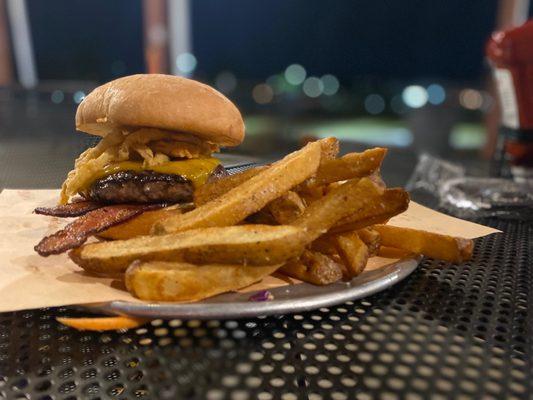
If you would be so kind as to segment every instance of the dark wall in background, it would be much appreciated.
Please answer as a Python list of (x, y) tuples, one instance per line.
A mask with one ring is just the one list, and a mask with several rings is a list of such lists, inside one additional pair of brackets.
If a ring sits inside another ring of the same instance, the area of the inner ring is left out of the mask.
[[(198, 60), (197, 74), (204, 79), (212, 78), (221, 70), (230, 69), (240, 78), (263, 79), (295, 62), (303, 64), (311, 74), (334, 73), (347, 83), (361, 76), (398, 79), (427, 78), (466, 80), (477, 80), (483, 69), (483, 46), (494, 25), (497, 0), (337, 0), (333, 1), (315, 0), (191, 0), (194, 41), (193, 48)], [(27, 0), (39, 75), (40, 79), (64, 79), (105, 81), (119, 76), (144, 71), (141, 0)]]
[(141, 0), (27, 0), (28, 10), (39, 79), (87, 80), (106, 81), (124, 75), (143, 72), (144, 68), (142, 12)]
[(434, 77), (466, 80), (478, 78), (482, 68), (484, 43), (493, 29), (497, 4), (497, 0), (411, 0), (407, 1), (387, 0), (338, 0), (332, 1), (312, 0), (277, 0), (261, 1), (235, 0), (194, 0), (193, 5), (194, 50), (199, 62), (199, 73), (210, 75), (222, 69), (232, 69), (238, 76), (262, 79), (294, 62), (304, 65), (312, 74), (333, 73), (346, 80), (356, 75), (374, 75), (390, 78)]

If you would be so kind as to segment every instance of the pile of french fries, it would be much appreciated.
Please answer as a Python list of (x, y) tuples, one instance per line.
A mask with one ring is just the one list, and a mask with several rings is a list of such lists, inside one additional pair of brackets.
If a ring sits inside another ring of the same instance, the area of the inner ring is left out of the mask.
[(468, 240), (387, 225), (388, 219), (408, 209), (409, 196), (403, 189), (386, 187), (378, 174), (386, 152), (382, 147), (338, 157), (339, 145), (335, 138), (328, 138), (308, 144), (303, 148), (268, 166), (258, 167), (208, 183), (196, 190), (194, 207), (176, 207), (148, 212), (139, 218), (106, 231), (101, 236), (109, 240), (86, 244), (70, 252), (71, 259), (88, 272), (123, 277), (129, 291), (140, 299), (158, 301), (195, 301), (248, 286), (275, 272), (317, 285), (326, 285), (341, 280), (350, 280), (363, 272), (369, 258), (378, 254), (385, 248), (393, 248), (455, 262), (468, 259), (472, 252), (472, 242)]

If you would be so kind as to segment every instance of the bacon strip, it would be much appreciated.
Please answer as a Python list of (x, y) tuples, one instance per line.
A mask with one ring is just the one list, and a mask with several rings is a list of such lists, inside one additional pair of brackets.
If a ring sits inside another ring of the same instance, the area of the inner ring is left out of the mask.
[(99, 208), (104, 207), (104, 205), (92, 201), (83, 200), (75, 202), (64, 205), (60, 205), (53, 207), (37, 207), (34, 211), (34, 213), (43, 215), (59, 217), (75, 217), (83, 215), (91, 211)]
[(140, 205), (115, 205), (103, 207), (89, 212), (70, 223), (65, 228), (54, 233), (42, 239), (34, 248), (37, 253), (45, 257), (52, 254), (58, 254), (77, 247), (81, 245), (86, 241), (88, 237), (131, 219), (145, 211), (161, 208), (166, 206), (166, 204), (144, 204)]

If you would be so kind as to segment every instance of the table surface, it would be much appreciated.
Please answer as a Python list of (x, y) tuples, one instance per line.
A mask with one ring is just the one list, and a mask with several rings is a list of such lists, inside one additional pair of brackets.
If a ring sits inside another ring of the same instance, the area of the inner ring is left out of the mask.
[[(282, 399), (411, 398), (415, 399), (482, 398), (533, 398), (533, 316), (532, 223), (494, 220), (480, 221), (505, 232), (477, 240), (473, 260), (458, 265), (426, 258), (411, 276), (393, 288), (364, 299), (300, 314), (239, 320), (205, 321), (156, 320), (139, 329), (101, 333), (78, 332), (56, 323), (55, 316), (82, 314), (71, 308), (44, 309), (0, 314), (0, 397), (42, 399), (133, 398)], [(3, 187), (55, 187), (59, 184), (74, 158), (89, 142), (80, 135), (46, 135), (10, 134), (0, 131), (0, 181)], [(395, 185), (405, 182), (417, 158), (412, 153), (393, 151), (384, 167), (384, 177)], [(280, 153), (290, 151), (295, 143), (281, 143)]]

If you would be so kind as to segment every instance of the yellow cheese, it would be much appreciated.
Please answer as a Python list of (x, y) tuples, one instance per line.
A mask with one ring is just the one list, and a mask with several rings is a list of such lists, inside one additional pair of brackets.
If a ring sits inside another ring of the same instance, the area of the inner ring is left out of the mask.
[(176, 161), (171, 161), (153, 166), (143, 166), (143, 162), (127, 161), (113, 163), (106, 166), (99, 172), (95, 174), (87, 185), (81, 191), (89, 187), (96, 180), (118, 172), (127, 171), (136, 171), (136, 172), (148, 170), (165, 174), (175, 174), (180, 175), (189, 180), (197, 187), (205, 183), (207, 179), (212, 172), (221, 162), (215, 158), (198, 158)]

